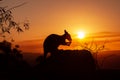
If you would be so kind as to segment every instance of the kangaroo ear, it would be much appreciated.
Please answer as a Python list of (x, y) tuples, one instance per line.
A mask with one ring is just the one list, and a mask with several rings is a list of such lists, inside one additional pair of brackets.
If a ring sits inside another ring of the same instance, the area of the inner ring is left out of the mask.
[(65, 34), (68, 33), (65, 29), (64, 32)]

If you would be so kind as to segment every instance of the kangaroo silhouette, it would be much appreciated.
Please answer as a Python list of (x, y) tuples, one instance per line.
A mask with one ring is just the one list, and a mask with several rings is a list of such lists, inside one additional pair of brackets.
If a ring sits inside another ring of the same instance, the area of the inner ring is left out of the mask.
[[(61, 45), (65, 45), (70, 46), (70, 45), (72, 41), (71, 35), (65, 30), (64, 29), (64, 34), (62, 35), (52, 34), (48, 36), (45, 40), (43, 45), (44, 49), (44, 58), (45, 60), (47, 55), (50, 51), (51, 55), (54, 55), (57, 50), (58, 52), (58, 46)], [(66, 41), (67, 40), (69, 41)]]

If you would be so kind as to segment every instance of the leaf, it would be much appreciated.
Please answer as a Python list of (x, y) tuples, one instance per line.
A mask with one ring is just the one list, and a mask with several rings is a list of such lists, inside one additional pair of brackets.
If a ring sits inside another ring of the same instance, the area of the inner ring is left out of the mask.
[(2, 31), (4, 34), (5, 30), (4, 27), (2, 27)]
[(10, 33), (9, 29), (7, 32), (10, 34)]
[(10, 24), (15, 27), (17, 24), (16, 22), (12, 21), (11, 20)]
[(23, 30), (19, 27), (17, 27), (17, 32), (23, 32)]
[(0, 23), (2, 23), (2, 18), (0, 18)]
[(29, 28), (29, 24), (28, 23), (24, 23), (25, 30), (28, 30)]
[(2, 8), (2, 11), (5, 13), (6, 12), (4, 8)]

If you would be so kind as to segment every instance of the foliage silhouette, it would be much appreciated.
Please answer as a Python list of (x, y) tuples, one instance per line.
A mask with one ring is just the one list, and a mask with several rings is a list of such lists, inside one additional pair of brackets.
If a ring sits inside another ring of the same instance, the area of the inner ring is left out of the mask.
[(12, 13), (12, 10), (25, 4), (25, 3), (22, 4), (18, 5), (13, 7), (9, 9), (6, 8), (8, 7), (0, 7), (0, 34), (4, 35), (5, 37), (5, 33), (8, 33), (10, 35), (11, 34), (13, 30), (15, 30), (19, 33), (25, 31), (23, 30), (28, 30), (29, 28), (29, 24), (28, 20), (23, 21), (25, 22), (19, 23), (14, 20), (14, 17)]
[[(25, 3), (18, 5), (13, 7), (9, 9), (7, 8), (9, 7), (0, 7), (0, 37), (3, 37), (3, 41), (0, 42), (0, 74), (6, 73), (5, 74), (6, 78), (10, 79), (8, 78), (11, 78), (8, 76), (12, 76), (14, 78), (16, 74), (17, 77), (19, 73), (20, 74), (21, 72), (21, 74), (26, 73), (26, 72), (30, 67), (28, 63), (23, 59), (23, 55), (22, 55), (20, 50), (18, 49), (19, 47), (19, 45), (16, 45), (12, 50), (12, 44), (11, 42), (14, 42), (13, 38), (11, 41), (10, 43), (8, 40), (6, 40), (6, 37), (9, 37), (5, 34), (7, 33), (13, 37), (12, 32), (16, 30), (19, 33), (29, 29), (29, 24), (28, 20), (24, 21), (25, 22), (18, 23), (18, 22), (14, 20), (14, 16), (13, 15), (12, 10), (25, 4)], [(0, 78), (1, 80), (1, 75)]]
[(1, 50), (0, 55), (0, 74), (3, 73), (1, 74), (6, 73), (7, 77), (9, 74), (13, 75), (11, 74), (16, 74), (17, 71), (17, 73), (26, 72), (29, 68), (30, 70), (30, 67), (28, 63), (23, 59), (23, 55), (22, 55), (20, 50), (18, 50), (18, 46), (20, 45), (16, 45), (15, 48), (12, 49), (11, 44), (11, 43), (7, 41), (4, 41), (0, 43), (0, 52)]
[(103, 61), (102, 64), (99, 64), (98, 61), (98, 54), (102, 51), (106, 49), (106, 46), (105, 46), (107, 42), (107, 40), (104, 41), (103, 44), (98, 44), (93, 40), (90, 42), (80, 43), (80, 45), (82, 48), (83, 49), (87, 50), (91, 52), (95, 60), (96, 66), (97, 69), (101, 68), (98, 66), (103, 65)]
[(8, 54), (11, 52), (11, 43), (6, 41), (7, 40), (2, 40), (4, 41), (0, 42), (0, 49), (3, 53)]

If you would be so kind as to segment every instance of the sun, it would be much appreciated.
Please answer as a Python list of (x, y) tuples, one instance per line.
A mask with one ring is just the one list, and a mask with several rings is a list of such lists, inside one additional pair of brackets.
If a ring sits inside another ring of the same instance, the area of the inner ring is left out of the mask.
[(81, 31), (80, 30), (77, 34), (77, 37), (80, 39), (84, 39), (85, 37), (85, 32)]

